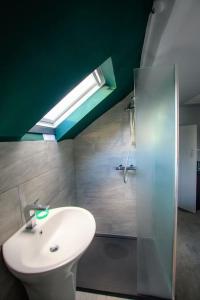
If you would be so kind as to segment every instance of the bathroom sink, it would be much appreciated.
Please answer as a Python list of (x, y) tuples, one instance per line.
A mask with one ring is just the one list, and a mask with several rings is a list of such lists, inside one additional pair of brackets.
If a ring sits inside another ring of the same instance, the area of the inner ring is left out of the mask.
[(37, 274), (49, 271), (65, 265), (80, 257), (89, 245), (92, 240), (95, 233), (95, 220), (91, 213), (82, 208), (74, 207), (64, 207), (60, 208), (50, 209), (47, 217), (37, 221), (37, 225), (33, 230), (29, 231), (24, 226), (6, 241), (3, 246), (3, 253), (4, 259), (8, 267), (13, 271), (24, 274)]

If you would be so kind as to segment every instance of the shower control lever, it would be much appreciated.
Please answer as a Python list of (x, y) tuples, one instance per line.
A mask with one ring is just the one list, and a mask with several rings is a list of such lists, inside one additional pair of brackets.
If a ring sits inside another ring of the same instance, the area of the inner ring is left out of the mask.
[(135, 166), (132, 164), (126, 167), (123, 165), (121, 164), (114, 169), (119, 170), (125, 171), (124, 170), (130, 171), (128, 170), (134, 170), (135, 171), (136, 170), (136, 166)]

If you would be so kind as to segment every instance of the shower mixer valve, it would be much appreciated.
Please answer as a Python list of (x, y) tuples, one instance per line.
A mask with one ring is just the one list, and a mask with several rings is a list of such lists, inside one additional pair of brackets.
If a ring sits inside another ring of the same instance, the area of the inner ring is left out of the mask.
[(136, 166), (135, 166), (132, 164), (128, 165), (130, 166), (125, 167), (125, 166), (121, 164), (115, 168), (117, 169), (115, 170), (120, 170), (124, 171), (125, 170), (129, 171), (130, 170), (134, 170), (135, 171), (136, 170)]

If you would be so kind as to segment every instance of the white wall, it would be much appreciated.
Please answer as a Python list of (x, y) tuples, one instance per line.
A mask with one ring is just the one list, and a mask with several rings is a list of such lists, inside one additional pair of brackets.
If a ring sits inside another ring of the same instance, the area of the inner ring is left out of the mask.
[[(200, 105), (186, 105), (184, 106), (180, 106), (180, 111), (179, 109), (180, 114), (179, 119), (179, 124), (182, 125), (197, 125), (197, 144), (198, 150), (200, 147)], [(200, 151), (198, 151), (197, 154), (197, 160), (200, 160)]]
[(190, 0), (186, 1), (180, 0), (158, 0), (154, 2), (161, 2), (160, 8), (152, 16), (147, 31), (149, 31), (148, 39), (146, 38), (143, 50), (141, 62), (143, 66), (160, 65), (169, 65), (176, 64), (178, 68), (180, 98), (180, 102), (184, 103), (188, 100), (200, 94), (200, 62), (199, 58), (200, 48), (199, 30), (200, 26), (200, 0)]

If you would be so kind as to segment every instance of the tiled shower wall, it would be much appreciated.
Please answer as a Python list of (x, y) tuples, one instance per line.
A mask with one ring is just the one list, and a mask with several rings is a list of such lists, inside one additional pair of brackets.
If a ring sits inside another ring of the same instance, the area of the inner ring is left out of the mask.
[(107, 112), (88, 127), (74, 140), (75, 150), (76, 196), (77, 205), (85, 208), (89, 210), (93, 213), (96, 220), (98, 233), (122, 235), (127, 236), (136, 236), (135, 187), (135, 176), (133, 171), (128, 172), (128, 180), (126, 185), (123, 180), (123, 173), (114, 169), (120, 164), (125, 164), (129, 155), (128, 163), (135, 163), (135, 158), (134, 149), (131, 144), (130, 137), (129, 114), (125, 109), (130, 101), (130, 95)]
[[(50, 204), (51, 207), (66, 206), (74, 203), (74, 169), (73, 140), (67, 140), (59, 143), (43, 141), (25, 142), (10, 142), (0, 143), (0, 245), (12, 235), (16, 230), (20, 228), (24, 221), (22, 213), (24, 206), (38, 199), (41, 204)], [(20, 283), (11, 276), (3, 264), (1, 256), (0, 265), (0, 300), (22, 300), (26, 299), (26, 295)]]

